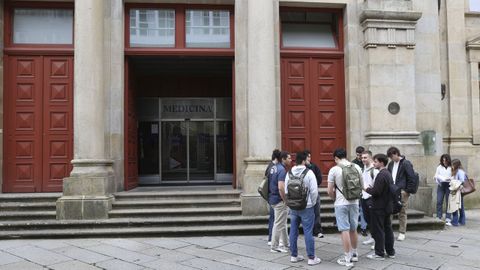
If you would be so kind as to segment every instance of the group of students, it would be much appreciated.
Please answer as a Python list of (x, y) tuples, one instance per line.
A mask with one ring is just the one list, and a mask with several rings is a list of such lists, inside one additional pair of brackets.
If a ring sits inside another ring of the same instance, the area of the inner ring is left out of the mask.
[(462, 185), (468, 178), (465, 171), (462, 166), (460, 159), (452, 159), (449, 154), (443, 154), (440, 158), (440, 163), (438, 166), (434, 177), (437, 184), (437, 218), (442, 219), (443, 215), (443, 205), (445, 201), (445, 224), (448, 226), (452, 226), (465, 225), (466, 221), (462, 192), (461, 191)]
[[(406, 210), (409, 196), (413, 189), (414, 173), (412, 164), (401, 155), (398, 148), (392, 147), (388, 149), (387, 154), (377, 154), (373, 157), (370, 151), (357, 147), (357, 159), (361, 161), (361, 166), (347, 160), (346, 150), (341, 148), (334, 150), (333, 155), (336, 165), (329, 170), (328, 177), (328, 194), (334, 201), (334, 208), (337, 227), (341, 237), (345, 255), (336, 260), (338, 264), (351, 267), (359, 259), (357, 248), (358, 237), (357, 230), (359, 217), (363, 218), (370, 229), (373, 240), (366, 242), (375, 243), (373, 253), (366, 256), (370, 259), (381, 260), (388, 258), (395, 258), (394, 237), (391, 220), (393, 206), (391, 185), (396, 185), (401, 191), (402, 208), (399, 213), (400, 233), (397, 239), (402, 242), (405, 238), (406, 228)], [(315, 256), (314, 236), (322, 237), (320, 218), (320, 198), (318, 190), (321, 182), (321, 173), (319, 168), (311, 162), (311, 154), (308, 150), (296, 153), (295, 166), (288, 170), (292, 159), (290, 154), (285, 151), (273, 150), (272, 161), (268, 166), (265, 172), (269, 182), (269, 192), (268, 201), (271, 210), (269, 232), (269, 242), (271, 252), (288, 252), (288, 246), (291, 254), (290, 261), (295, 262), (303, 261), (304, 257), (298, 254), (297, 242), (299, 223), (303, 228), (308, 261), (308, 265), (315, 265), (320, 263), (321, 259)], [(302, 179), (308, 191), (306, 208), (299, 210), (288, 209), (287, 204), (289, 179)], [(359, 197), (354, 199), (346, 193), (350, 192), (344, 188), (346, 174), (360, 181), (361, 188)], [(287, 220), (288, 212), (290, 212), (291, 227), (289, 237), (287, 231)], [(358, 211), (362, 208), (362, 216)]]

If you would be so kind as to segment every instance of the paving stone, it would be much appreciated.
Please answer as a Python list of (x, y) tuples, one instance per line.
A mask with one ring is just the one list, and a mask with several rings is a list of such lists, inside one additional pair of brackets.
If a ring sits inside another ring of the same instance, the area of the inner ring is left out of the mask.
[(66, 262), (53, 265), (49, 266), (50, 269), (57, 270), (66, 270), (64, 269), (73, 270), (97, 270), (102, 269), (79, 261), (68, 261), (70, 262)]
[(398, 263), (410, 266), (423, 268), (430, 269), (436, 269), (448, 260), (453, 258), (453, 256), (449, 256), (432, 253), (427, 252), (423, 251), (419, 251), (412, 255), (408, 256), (399, 254), (393, 261), (396, 263)]
[(388, 270), (411, 270), (420, 269), (425, 270), (425, 268), (422, 268), (410, 266), (399, 264), (394, 264), (390, 265), (383, 269)]
[(154, 246), (136, 241), (135, 240), (123, 239), (109, 239), (101, 241), (101, 242), (109, 245), (118, 247), (132, 251), (139, 251), (149, 249), (154, 247)]
[(144, 240), (141, 242), (155, 246), (161, 247), (167, 249), (173, 250), (191, 245), (192, 244), (181, 241), (173, 239), (165, 238), (158, 238), (154, 239), (150, 239)]
[[(368, 258), (364, 256), (359, 258), (359, 262), (355, 262), (354, 265), (356, 270), (358, 266), (366, 269), (384, 269), (384, 268), (389, 266), (389, 265), (393, 264), (393, 260), (389, 259), (385, 259), (384, 261), (380, 261), (369, 259)], [(331, 262), (336, 264), (336, 260), (335, 260)]]
[(179, 249), (176, 250), (176, 251), (188, 254), (196, 257), (200, 257), (208, 259), (217, 261), (221, 261), (225, 259), (233, 256), (233, 254), (226, 252), (218, 250), (206, 248), (204, 248), (194, 245), (196, 246), (190, 246)]
[[(461, 265), (450, 263), (445, 263), (447, 264), (443, 264), (438, 270), (472, 270), (472, 266), (467, 266)], [(477, 269), (479, 269), (478, 267)]]
[(164, 254), (170, 252), (170, 250), (158, 247), (153, 247), (153, 248), (137, 251), (140, 253), (150, 256), (154, 257), (155, 256), (161, 256), (159, 255)]
[(4, 265), (23, 261), (23, 259), (21, 258), (10, 254), (2, 251), (0, 251), (0, 265)]
[(140, 270), (145, 268), (144, 266), (140, 266), (140, 265), (127, 262), (116, 259), (106, 261), (95, 264), (96, 266), (106, 270)]
[(233, 265), (236, 265), (250, 269), (261, 270), (280, 270), (289, 268), (290, 266), (285, 265), (273, 262), (270, 262), (259, 259), (249, 258), (241, 256), (235, 256), (237, 257), (233, 257), (227, 258), (221, 262)]
[(45, 266), (56, 264), (62, 262), (71, 261), (72, 259), (54, 252), (31, 246), (23, 246), (14, 249), (10, 249), (8, 252), (19, 257), (25, 258), (26, 260)]
[(0, 250), (6, 250), (20, 247), (30, 245), (31, 241), (27, 240), (1, 240), (0, 243)]
[(151, 256), (149, 256), (136, 252), (129, 251), (124, 249), (112, 246), (102, 244), (97, 246), (89, 247), (87, 249), (104, 255), (119, 259), (125, 261), (133, 263), (142, 263), (151, 261), (156, 260), (156, 258)]
[[(459, 248), (459, 244), (454, 243), (450, 242), (446, 242), (440, 241), (432, 240), (421, 246), (420, 247), (421, 250), (425, 251), (429, 251), (429, 252), (442, 254), (449, 255), (453, 255), (457, 256), (461, 254), (463, 250)], [(453, 247), (451, 246), (456, 246), (457, 248)]]
[(181, 241), (199, 246), (210, 248), (213, 248), (225, 245), (231, 243), (230, 241), (225, 241), (229, 239), (227, 237), (225, 240), (217, 238), (211, 237), (193, 237), (189, 238), (185, 238), (181, 239)]
[(189, 260), (197, 257), (195, 256), (176, 251), (169, 251), (169, 252), (161, 254), (157, 257), (157, 259), (159, 258), (160, 259), (173, 262), (179, 262)]
[(194, 259), (193, 259), (181, 262), (182, 265), (194, 267), (198, 269), (207, 270), (220, 270), (218, 269), (227, 270), (244, 270), (249, 268), (247, 268), (242, 267), (238, 266), (219, 262), (209, 260), (201, 258), (196, 258)]
[(178, 263), (166, 260), (159, 259), (154, 261), (143, 264), (142, 265), (152, 269), (165, 270), (195, 270), (199, 268), (193, 268), (188, 266), (182, 265)]
[(69, 247), (60, 248), (53, 251), (66, 256), (86, 263), (91, 264), (111, 259), (112, 258), (95, 252), (94, 252), (81, 248), (73, 246), (67, 246)]
[(44, 268), (43, 266), (33, 263), (26, 261), (22, 261), (24, 262), (19, 262), (0, 266), (0, 270), (43, 270)]
[(248, 246), (236, 243), (232, 243), (232, 244), (227, 245), (216, 248), (216, 249), (235, 254), (239, 255), (254, 258), (258, 258), (256, 257), (260, 256), (266, 260), (270, 261), (276, 258), (277, 258), (281, 257), (285, 255), (285, 253), (271, 253), (269, 249), (270, 248), (258, 248), (250, 246)]
[(60, 240), (38, 240), (33, 244), (32, 245), (43, 249), (50, 250), (51, 250), (64, 247), (68, 247), (70, 245)]
[(67, 240), (69, 244), (74, 246), (81, 247), (89, 247), (93, 246), (102, 245), (101, 240), (93, 239), (70, 239), (72, 240)]

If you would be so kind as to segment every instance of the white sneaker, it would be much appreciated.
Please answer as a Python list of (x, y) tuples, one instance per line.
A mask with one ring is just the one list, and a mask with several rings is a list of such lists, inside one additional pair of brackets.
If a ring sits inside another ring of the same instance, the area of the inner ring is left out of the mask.
[(319, 233), (317, 237), (320, 238), (324, 238), (324, 234), (323, 233)]
[(341, 257), (343, 258), (339, 258), (337, 261), (337, 264), (345, 266), (350, 267), (354, 265), (353, 262), (349, 261), (351, 260), (347, 261), (345, 257)]
[(370, 245), (374, 243), (376, 241), (372, 238), (371, 238), (367, 240), (362, 242), (363, 245)]
[(273, 245), (272, 244), (271, 241), (268, 241), (267, 244), (269, 246)]
[(288, 250), (284, 249), (286, 248), (279, 247), (275, 249), (273, 248), (271, 248), (270, 252), (275, 253), (288, 253)]
[(374, 254), (370, 254), (366, 256), (368, 258), (374, 260), (384, 261), (385, 259), (384, 257), (380, 256), (376, 255), (378, 254), (372, 253)]
[(299, 255), (296, 257), (291, 256), (290, 261), (290, 262), (295, 263), (299, 262), (304, 260), (304, 257), (301, 255)]
[(445, 224), (447, 226), (452, 226), (452, 223), (450, 221), (446, 221)]
[(309, 266), (316, 265), (321, 263), (321, 259), (317, 257), (313, 258), (315, 259), (308, 259), (308, 264)]
[(354, 262), (358, 262), (359, 260), (358, 254), (356, 253), (352, 254), (352, 256), (351, 261)]
[(400, 241), (404, 241), (406, 237), (404, 233), (400, 233), (398, 236), (397, 240)]
[(375, 245), (373, 245), (370, 247), (372, 251), (373, 250), (375, 249)]

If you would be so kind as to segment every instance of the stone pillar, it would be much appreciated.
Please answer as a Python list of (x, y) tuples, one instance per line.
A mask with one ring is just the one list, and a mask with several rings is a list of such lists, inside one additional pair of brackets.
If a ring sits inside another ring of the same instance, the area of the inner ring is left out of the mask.
[(367, 83), (366, 82), (369, 110), (369, 131), (365, 131), (366, 144), (372, 152), (385, 152), (388, 147), (394, 145), (407, 155), (416, 155), (423, 154), (423, 149), (419, 141), (419, 133), (416, 126), (415, 61), (415, 29), (416, 21), (421, 17), (421, 13), (412, 11), (411, 1), (366, 0), (360, 18), (364, 34), (364, 51), (366, 55)]
[(95, 0), (82, 0), (75, 3), (75, 28), (74, 105), (74, 152), (73, 169), (69, 177), (64, 179), (63, 190), (63, 195), (57, 202), (57, 219), (101, 219), (108, 218), (108, 212), (111, 208), (113, 198), (112, 194), (114, 187), (114, 177), (111, 160), (106, 159), (105, 150), (105, 119), (104, 74), (104, 6), (107, 2)]
[(265, 202), (258, 194), (257, 188), (262, 180), (264, 170), (270, 159), (270, 153), (277, 146), (276, 129), (276, 99), (275, 54), (275, 42), (274, 33), (275, 27), (274, 4), (272, 0), (248, 0), (247, 31), (247, 106), (248, 128), (248, 156), (245, 160), (246, 167), (243, 184), (242, 205), (243, 215), (254, 215), (265, 214), (267, 209)]

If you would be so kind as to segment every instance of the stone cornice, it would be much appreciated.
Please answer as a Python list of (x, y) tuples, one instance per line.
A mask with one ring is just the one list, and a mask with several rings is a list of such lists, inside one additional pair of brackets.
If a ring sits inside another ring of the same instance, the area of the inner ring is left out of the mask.
[(395, 48), (398, 46), (403, 46), (412, 49), (415, 47), (415, 26), (422, 13), (413, 11), (394, 11), (372, 10), (364, 10), (360, 15), (360, 21), (363, 28), (364, 36), (364, 48), (375, 48), (378, 46), (386, 46), (390, 48)]
[(386, 21), (395, 20), (408, 21), (415, 22), (419, 19), (421, 18), (422, 14), (421, 12), (411, 11), (395, 11), (375, 10), (363, 10), (361, 14), (360, 15), (360, 23), (364, 23), (362, 22), (368, 19), (381, 20), (388, 20)]
[(380, 131), (376, 132), (369, 132), (365, 134), (365, 137), (369, 139), (393, 139), (391, 138), (400, 139), (406, 139), (417, 140), (420, 134), (419, 132), (415, 131), (397, 131), (399, 132), (391, 131)]
[(480, 50), (480, 35), (473, 38), (466, 42), (466, 46), (467, 50)]

